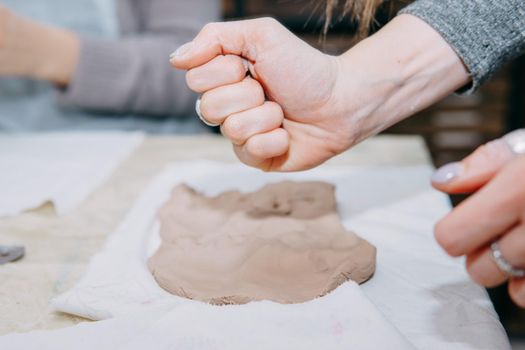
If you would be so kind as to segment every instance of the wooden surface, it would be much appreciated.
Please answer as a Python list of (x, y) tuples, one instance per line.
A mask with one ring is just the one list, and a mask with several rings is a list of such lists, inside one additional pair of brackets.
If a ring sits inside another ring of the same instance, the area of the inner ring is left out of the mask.
[[(80, 278), (88, 261), (100, 248), (107, 237), (123, 218), (137, 197), (150, 181), (166, 164), (179, 161), (202, 159), (236, 162), (230, 144), (220, 137), (156, 137), (147, 139), (134, 155), (119, 167), (109, 182), (97, 190), (78, 208), (70, 215), (57, 218), (50, 204), (14, 218), (0, 219), (0, 244), (20, 244), (26, 246), (26, 257), (21, 261), (0, 267), (0, 334), (33, 330), (58, 328), (78, 323), (80, 319), (52, 312), (49, 306), (50, 299), (72, 287)], [(367, 141), (341, 156), (330, 161), (327, 165), (390, 165), (397, 166), (429, 164), (429, 156), (420, 137), (381, 136)]]

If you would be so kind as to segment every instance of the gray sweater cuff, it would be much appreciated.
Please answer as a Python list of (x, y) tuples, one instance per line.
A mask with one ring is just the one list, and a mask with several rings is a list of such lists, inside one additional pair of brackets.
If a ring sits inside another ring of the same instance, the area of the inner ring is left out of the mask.
[(410, 14), (418, 17), (433, 27), (449, 44), (462, 60), (469, 71), (472, 79), (472, 84), (466, 87), (460, 92), (471, 93), (492, 76), (498, 68), (511, 59), (516, 57), (525, 51), (525, 0), (519, 0), (419, 0), (400, 11), (399, 14)]
[[(125, 105), (127, 86), (118, 89), (118, 85), (126, 84), (127, 83), (119, 80), (126, 74), (122, 70), (129, 66), (126, 62), (129, 58), (130, 53), (125, 50), (115, 50), (114, 43), (110, 41), (93, 38), (82, 37), (78, 64), (70, 83), (67, 89), (58, 91), (58, 101), (61, 105), (94, 110), (113, 110), (115, 113), (115, 106), (121, 106)], [(115, 62), (121, 62), (121, 64), (115, 64)], [(121, 90), (122, 94), (118, 93)]]

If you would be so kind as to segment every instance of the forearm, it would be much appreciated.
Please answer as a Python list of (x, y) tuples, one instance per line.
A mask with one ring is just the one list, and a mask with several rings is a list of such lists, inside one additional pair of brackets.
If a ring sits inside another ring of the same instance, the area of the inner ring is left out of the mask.
[(6, 8), (0, 7), (0, 23), (5, 24), (0, 33), (0, 75), (19, 76), (44, 80), (61, 85), (67, 85), (77, 63), (79, 50), (78, 37), (72, 32), (51, 26), (38, 23), (13, 13)]
[[(413, 114), (429, 106), (469, 83), (470, 79), (468, 71), (456, 53), (434, 29), (420, 19), (410, 15), (400, 15), (394, 19), (378, 33), (363, 41), (338, 58), (341, 78), (338, 82), (335, 91), (338, 96), (340, 114), (350, 116), (355, 128), (359, 130), (355, 142), (377, 133)], [(349, 104), (343, 102), (350, 100), (360, 102)], [(358, 106), (348, 110), (347, 105)]]

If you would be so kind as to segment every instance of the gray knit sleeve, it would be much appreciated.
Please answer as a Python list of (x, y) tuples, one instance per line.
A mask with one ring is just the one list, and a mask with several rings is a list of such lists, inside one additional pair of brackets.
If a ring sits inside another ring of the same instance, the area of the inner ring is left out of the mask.
[(426, 22), (441, 34), (462, 60), (470, 72), (472, 79), (472, 84), (461, 91), (471, 93), (494, 74), (493, 73), (505, 63), (525, 52), (525, 0), (418, 0), (400, 11), (400, 14), (410, 14), (418, 17)]
[(114, 40), (90, 37), (81, 37), (81, 45), (78, 66), (68, 87), (59, 93), (58, 100), (61, 105), (95, 111), (155, 115), (183, 115), (192, 111), (196, 97), (186, 86), (184, 72), (173, 69), (169, 64), (169, 54), (182, 44), (191, 40), (206, 23), (217, 20), (220, 14), (220, 2), (216, 0), (160, 0), (140, 1), (126, 0), (126, 6), (121, 6), (119, 15), (124, 32), (122, 37)]

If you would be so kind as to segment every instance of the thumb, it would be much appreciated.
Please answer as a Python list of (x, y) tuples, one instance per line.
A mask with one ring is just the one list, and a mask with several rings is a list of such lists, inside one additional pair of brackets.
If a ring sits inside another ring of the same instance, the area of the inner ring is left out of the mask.
[(438, 169), (432, 177), (432, 185), (437, 189), (449, 193), (468, 193), (476, 191), (489, 181), (503, 166), (512, 160), (514, 155), (510, 148), (502, 138), (488, 143), (480, 147), (473, 153), (460, 162), (450, 163)]
[(195, 38), (194, 40), (179, 47), (170, 57), (170, 61), (173, 66), (179, 69), (188, 70), (202, 65), (210, 61), (218, 55), (226, 55), (228, 54), (241, 56), (251, 61), (255, 61), (256, 53), (254, 50), (257, 44), (257, 39), (262, 37), (259, 33), (270, 25), (275, 25), (276, 21), (269, 18), (263, 18), (261, 19), (207, 24)]

